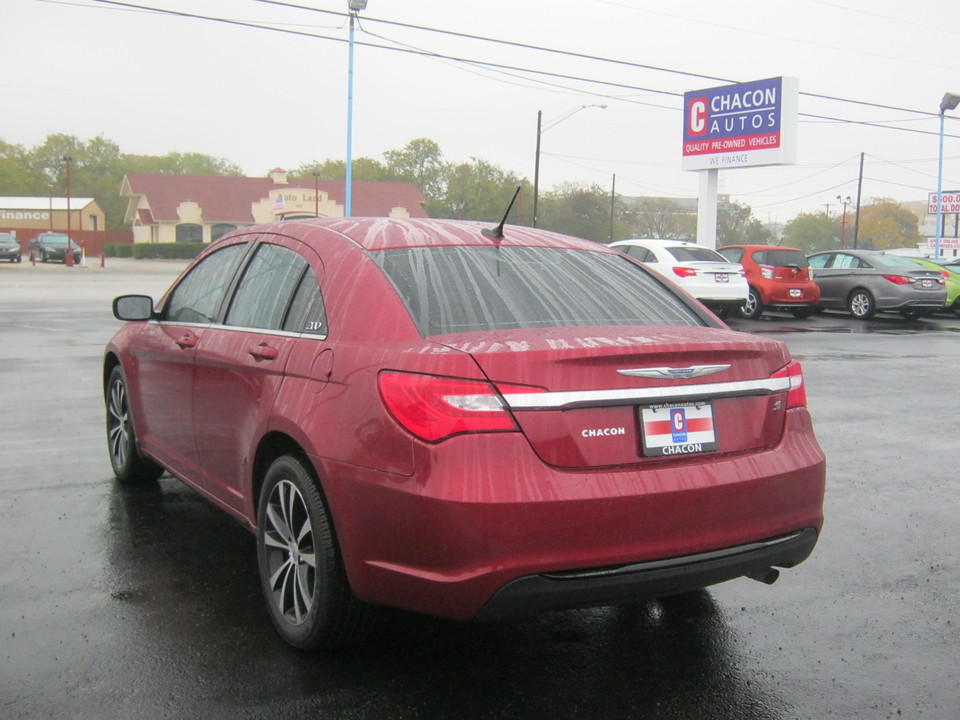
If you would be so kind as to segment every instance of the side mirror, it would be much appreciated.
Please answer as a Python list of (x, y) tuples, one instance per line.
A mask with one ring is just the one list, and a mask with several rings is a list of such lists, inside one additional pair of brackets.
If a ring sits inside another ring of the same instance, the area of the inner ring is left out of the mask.
[(143, 295), (126, 295), (115, 298), (112, 306), (114, 315), (117, 319), (125, 321), (145, 321), (153, 318), (153, 298)]

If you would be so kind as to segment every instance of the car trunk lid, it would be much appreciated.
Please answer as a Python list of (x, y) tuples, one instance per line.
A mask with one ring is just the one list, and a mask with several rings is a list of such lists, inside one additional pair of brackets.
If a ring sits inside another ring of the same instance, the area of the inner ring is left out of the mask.
[[(527, 329), (522, 332), (471, 333), (469, 337), (432, 338), (471, 355), (490, 381), (499, 386), (510, 385), (503, 397), (528, 441), (544, 462), (563, 468), (589, 468), (658, 462), (677, 455), (742, 452), (772, 445), (779, 439), (784, 423), (786, 384), (770, 377), (789, 363), (788, 353), (781, 343), (716, 328), (659, 326), (631, 327)], [(526, 394), (515, 387), (526, 386), (536, 390)]]

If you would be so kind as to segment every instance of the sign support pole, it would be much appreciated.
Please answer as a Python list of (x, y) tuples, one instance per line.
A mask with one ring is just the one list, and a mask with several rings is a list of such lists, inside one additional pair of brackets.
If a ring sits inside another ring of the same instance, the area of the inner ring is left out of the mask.
[(718, 181), (719, 169), (712, 168), (700, 171), (700, 182), (698, 204), (697, 227), (697, 243), (713, 249), (717, 248), (718, 200)]

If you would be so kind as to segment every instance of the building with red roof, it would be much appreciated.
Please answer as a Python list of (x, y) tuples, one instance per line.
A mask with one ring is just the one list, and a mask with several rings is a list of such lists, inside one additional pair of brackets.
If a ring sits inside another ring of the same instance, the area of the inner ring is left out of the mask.
[[(289, 180), (285, 171), (277, 169), (267, 178), (132, 173), (124, 176), (120, 195), (129, 199), (124, 221), (132, 226), (135, 242), (210, 242), (240, 227), (271, 222), (281, 219), (312, 217), (343, 217), (345, 182), (321, 180)], [(426, 218), (425, 199), (416, 184), (400, 182), (353, 181), (352, 216)]]

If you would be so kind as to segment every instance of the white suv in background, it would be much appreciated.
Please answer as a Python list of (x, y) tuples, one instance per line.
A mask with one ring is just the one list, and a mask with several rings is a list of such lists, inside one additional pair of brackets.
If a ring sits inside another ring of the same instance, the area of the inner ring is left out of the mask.
[(741, 265), (727, 260), (714, 250), (686, 241), (663, 239), (629, 239), (611, 243), (610, 246), (645, 264), (649, 268), (678, 285), (720, 315), (740, 308), (748, 297), (749, 287)]

